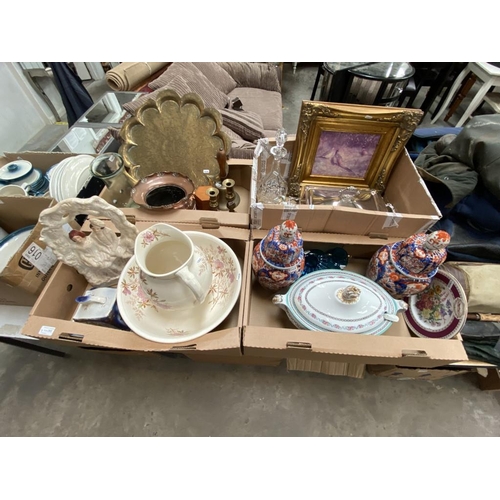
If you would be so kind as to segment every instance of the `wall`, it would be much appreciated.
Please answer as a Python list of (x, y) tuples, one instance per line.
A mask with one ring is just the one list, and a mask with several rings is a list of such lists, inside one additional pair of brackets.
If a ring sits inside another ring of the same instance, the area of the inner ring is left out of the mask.
[[(55, 119), (46, 103), (40, 98), (22, 73), (22, 70), (18, 63), (1, 62), (0, 67), (0, 122), (0, 154), (6, 151), (16, 152), (27, 142), (38, 133), (47, 125), (55, 123)], [(51, 88), (50, 97), (60, 114), (64, 114), (64, 107), (54, 85), (55, 93)], [(47, 85), (53, 85), (49, 81)]]

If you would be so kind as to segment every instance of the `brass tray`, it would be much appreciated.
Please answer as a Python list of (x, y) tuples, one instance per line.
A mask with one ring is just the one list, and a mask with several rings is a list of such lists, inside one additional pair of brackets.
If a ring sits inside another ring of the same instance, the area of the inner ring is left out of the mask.
[(196, 187), (210, 184), (204, 172), (208, 171), (207, 175), (213, 178), (219, 178), (221, 173), (218, 158), (222, 155), (224, 163), (231, 147), (231, 142), (228, 136), (221, 131), (222, 121), (220, 113), (215, 108), (205, 108), (202, 100), (196, 93), (188, 93), (181, 97), (172, 88), (158, 93), (156, 99), (150, 99), (137, 109), (136, 115), (125, 120), (120, 132), (122, 142), (119, 151), (124, 160), (127, 171), (133, 182), (137, 182), (143, 178), (154, 173), (167, 171), (180, 173), (190, 178)]

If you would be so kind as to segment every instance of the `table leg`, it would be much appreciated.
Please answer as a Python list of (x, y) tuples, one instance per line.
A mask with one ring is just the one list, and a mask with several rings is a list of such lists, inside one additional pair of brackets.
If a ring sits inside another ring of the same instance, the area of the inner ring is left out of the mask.
[(449, 104), (465, 78), (470, 71), (468, 65), (459, 75), (450, 90), (446, 99), (435, 116), (431, 121), (431, 124), (435, 123), (443, 114), (447, 108)]
[(462, 86), (457, 95), (453, 101), (444, 120), (448, 121), (455, 112), (474, 84), (478, 78), (471, 72), (468, 77)]
[(465, 112), (457, 123), (456, 127), (461, 127), (469, 118), (476, 109), (481, 103), (489, 90), (491, 83), (489, 82), (485, 82), (475, 95)]
[(318, 85), (321, 75), (323, 72), (323, 65), (324, 64), (320, 63), (315, 80), (310, 100), (314, 100), (315, 95), (317, 90)]

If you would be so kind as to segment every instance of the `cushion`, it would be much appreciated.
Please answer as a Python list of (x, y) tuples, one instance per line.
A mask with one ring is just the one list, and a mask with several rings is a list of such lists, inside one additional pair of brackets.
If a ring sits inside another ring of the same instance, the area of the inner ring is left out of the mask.
[(239, 97), (242, 102), (244, 110), (256, 113), (261, 117), (264, 130), (276, 130), (283, 126), (282, 98), (281, 93), (254, 88), (237, 87), (227, 95), (231, 99)]
[(256, 113), (249, 111), (241, 111), (229, 109), (224, 110), (219, 110), (223, 120), (223, 124), (235, 132), (244, 139), (250, 141), (254, 141), (265, 136), (261, 117)]
[(135, 116), (136, 111), (142, 104), (151, 99), (156, 99), (156, 96), (162, 91), (170, 88), (176, 91), (181, 97), (187, 93), (192, 92), (190, 88), (182, 77), (176, 75), (169, 83), (169, 84), (150, 93), (145, 95), (138, 98), (133, 101), (123, 104), (123, 108)]
[(233, 90), (237, 86), (237, 82), (231, 77), (231, 75), (218, 64), (214, 62), (193, 62), (192, 64), (201, 71), (208, 80), (223, 93), (227, 94)]
[(210, 107), (218, 109), (224, 109), (229, 103), (228, 97), (209, 81), (203, 73), (191, 63), (185, 62), (175, 62), (158, 78), (149, 84), (150, 89), (156, 90), (166, 86), (174, 78), (178, 76), (183, 78), (193, 92), (197, 93), (203, 100), (206, 107)]
[(225, 133), (226, 133), (231, 140), (231, 149), (229, 154), (229, 158), (240, 159), (252, 159), (256, 145), (256, 144), (245, 140), (232, 130), (227, 127), (223, 125), (220, 129)]
[(239, 87), (253, 87), (272, 91), (281, 92), (281, 86), (279, 80), (279, 70), (275, 63), (259, 63), (237, 62), (220, 62), (219, 65), (228, 72), (237, 83)]

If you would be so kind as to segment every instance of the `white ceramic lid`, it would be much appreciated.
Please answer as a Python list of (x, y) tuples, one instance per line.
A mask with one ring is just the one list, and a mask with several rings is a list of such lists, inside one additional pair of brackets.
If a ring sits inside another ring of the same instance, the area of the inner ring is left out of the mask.
[(24, 160), (17, 160), (4, 165), (0, 170), (0, 182), (9, 183), (14, 181), (23, 179), (30, 174), (33, 168), (31, 162)]
[(286, 296), (286, 301), (289, 311), (298, 322), (308, 329), (316, 330), (375, 335), (381, 334), (397, 319), (398, 305), (392, 297), (373, 281), (361, 275), (341, 270), (321, 270), (309, 274), (297, 281), (291, 288)]

